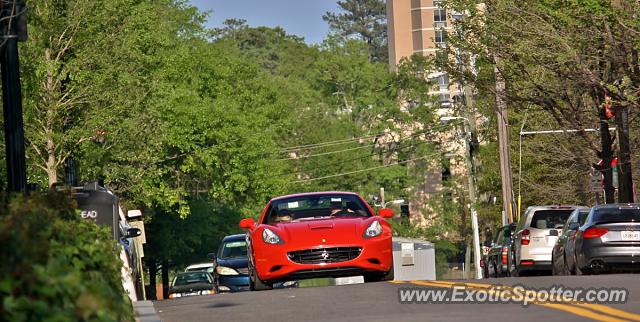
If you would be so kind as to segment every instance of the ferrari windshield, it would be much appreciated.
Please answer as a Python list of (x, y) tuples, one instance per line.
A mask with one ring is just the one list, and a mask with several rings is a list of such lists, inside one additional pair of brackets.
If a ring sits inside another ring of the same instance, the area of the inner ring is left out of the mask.
[(356, 195), (338, 194), (325, 194), (321, 195), (309, 195), (280, 199), (273, 201), (267, 213), (266, 222), (271, 223), (291, 222), (298, 221), (311, 220), (321, 218), (354, 216), (359, 217), (367, 217), (372, 216), (365, 204)]

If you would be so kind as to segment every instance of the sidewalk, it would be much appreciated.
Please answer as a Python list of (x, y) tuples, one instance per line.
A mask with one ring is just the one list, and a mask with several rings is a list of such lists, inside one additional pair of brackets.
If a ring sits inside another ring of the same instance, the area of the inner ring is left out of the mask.
[(134, 310), (135, 312), (136, 322), (162, 322), (157, 314), (152, 301), (138, 301), (133, 303)]

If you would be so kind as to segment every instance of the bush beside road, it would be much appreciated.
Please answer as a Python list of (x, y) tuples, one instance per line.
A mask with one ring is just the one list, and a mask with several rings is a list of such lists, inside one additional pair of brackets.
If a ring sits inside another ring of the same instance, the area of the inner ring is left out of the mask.
[(0, 256), (3, 261), (0, 267), (0, 321), (134, 321), (131, 303), (122, 286), (118, 246), (105, 228), (79, 218), (70, 197), (55, 193), (43, 195), (21, 196), (0, 199)]

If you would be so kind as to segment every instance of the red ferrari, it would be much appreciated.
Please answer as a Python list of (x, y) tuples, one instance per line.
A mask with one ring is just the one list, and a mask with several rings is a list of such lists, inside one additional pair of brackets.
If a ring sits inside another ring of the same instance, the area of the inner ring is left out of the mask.
[(247, 230), (250, 284), (251, 290), (263, 290), (272, 288), (274, 283), (292, 280), (319, 277), (334, 277), (363, 275), (366, 281), (393, 280), (392, 239), (391, 226), (383, 218), (392, 218), (393, 212), (389, 209), (381, 209), (377, 217), (372, 209), (358, 194), (343, 192), (318, 192), (284, 196), (272, 199), (266, 206), (258, 223), (251, 218), (240, 220), (240, 227)]

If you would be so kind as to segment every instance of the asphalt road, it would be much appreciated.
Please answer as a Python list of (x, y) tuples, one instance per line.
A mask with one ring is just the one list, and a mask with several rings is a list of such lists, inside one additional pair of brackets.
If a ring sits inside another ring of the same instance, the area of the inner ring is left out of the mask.
[[(640, 321), (640, 275), (623, 275), (576, 276), (549, 276), (491, 279), (468, 281), (440, 281), (384, 282), (352, 285), (304, 288), (191, 297), (153, 302), (162, 322), (185, 321), (367, 321), (503, 321), (507, 320), (568, 321), (594, 320), (599, 321)], [(587, 304), (567, 303), (553, 304), (545, 303), (526, 306), (514, 303), (504, 304), (474, 303), (440, 304), (400, 304), (399, 299), (399, 290), (409, 288), (450, 289), (452, 284), (463, 285), (476, 293), (487, 292), (489, 285), (502, 285), (507, 288), (519, 285), (535, 290), (556, 285), (574, 288), (620, 287), (629, 290), (626, 304)]]

